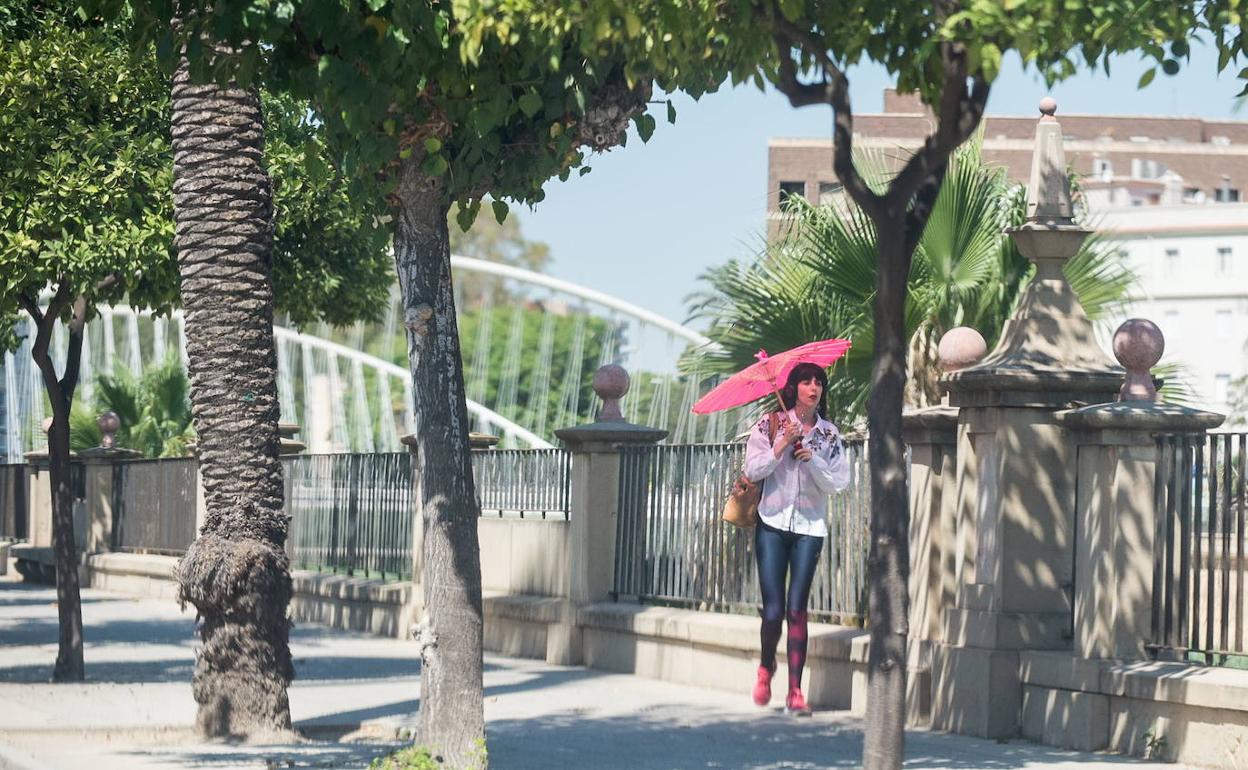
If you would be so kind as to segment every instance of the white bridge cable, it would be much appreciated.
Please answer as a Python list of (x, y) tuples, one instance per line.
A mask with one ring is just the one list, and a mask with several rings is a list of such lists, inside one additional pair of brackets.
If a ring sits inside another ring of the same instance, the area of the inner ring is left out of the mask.
[(546, 431), (550, 391), (552, 353), (556, 315), (548, 311), (544, 315), (538, 343), (536, 368), (527, 403), (527, 418), (532, 429), (539, 435), (544, 435)]
[(575, 319), (570, 347), (557, 402), (559, 406), (557, 421), (559, 425), (573, 425), (579, 420), (581, 381), (583, 365), (584, 343), (586, 335), (587, 315), (582, 309), (575, 312)]
[(510, 331), (504, 355), (501, 378), (496, 399), (496, 410), (510, 419), (516, 419), (517, 388), (520, 370), (520, 358), (523, 351), (524, 330), (526, 315), (522, 302), (514, 308), (511, 319)]

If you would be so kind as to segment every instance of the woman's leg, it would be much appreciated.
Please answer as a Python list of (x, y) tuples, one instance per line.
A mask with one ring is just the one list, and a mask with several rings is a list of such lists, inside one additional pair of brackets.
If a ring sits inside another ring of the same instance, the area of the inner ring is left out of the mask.
[(785, 602), (785, 580), (788, 570), (789, 554), (783, 533), (766, 526), (760, 522), (756, 527), (755, 538), (755, 549), (762, 606), (762, 619), (760, 635), (761, 649), (760, 664), (773, 673), (776, 669), (775, 654), (782, 628)]
[(790, 578), (786, 606), (786, 616), (788, 624), (787, 646), (788, 660), (789, 692), (800, 691), (802, 675), (806, 659), (808, 642), (807, 623), (807, 608), (814, 575), (823, 544), (823, 538), (804, 535), (799, 535), (790, 552)]

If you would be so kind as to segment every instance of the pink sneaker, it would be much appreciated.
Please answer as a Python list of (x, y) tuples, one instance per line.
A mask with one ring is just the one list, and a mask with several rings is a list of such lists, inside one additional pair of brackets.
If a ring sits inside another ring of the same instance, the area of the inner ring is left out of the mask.
[(805, 701), (803, 694), (799, 688), (791, 688), (786, 699), (785, 713), (791, 715), (801, 717), (808, 717), (812, 715), (812, 711)]
[(754, 703), (760, 707), (765, 706), (770, 702), (771, 696), (771, 680), (774, 672), (768, 669), (764, 666), (760, 665), (757, 671), (756, 682), (754, 686), (752, 695)]

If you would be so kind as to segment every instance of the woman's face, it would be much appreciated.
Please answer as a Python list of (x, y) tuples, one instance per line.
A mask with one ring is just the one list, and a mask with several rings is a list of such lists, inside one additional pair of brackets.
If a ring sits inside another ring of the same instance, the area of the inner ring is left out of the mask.
[(820, 401), (823, 391), (823, 387), (817, 378), (813, 376), (799, 382), (797, 386), (797, 399), (800, 405), (810, 409), (817, 407)]

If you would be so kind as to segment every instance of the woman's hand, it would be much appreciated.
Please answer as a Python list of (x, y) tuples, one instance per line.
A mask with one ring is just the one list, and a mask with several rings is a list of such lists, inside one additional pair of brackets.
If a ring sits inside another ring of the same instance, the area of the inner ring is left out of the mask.
[(778, 427), (773, 446), (774, 448), (774, 453), (777, 458), (782, 457), (783, 453), (791, 446), (801, 438), (802, 432), (800, 428), (794, 421), (790, 420), (785, 417), (781, 417), (781, 422)]
[(809, 447), (801, 446), (794, 450), (794, 457), (801, 462), (809, 462), (813, 456), (813, 452)]

